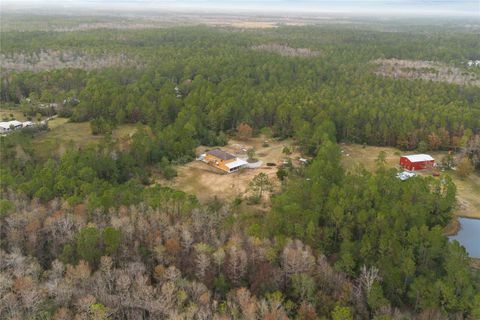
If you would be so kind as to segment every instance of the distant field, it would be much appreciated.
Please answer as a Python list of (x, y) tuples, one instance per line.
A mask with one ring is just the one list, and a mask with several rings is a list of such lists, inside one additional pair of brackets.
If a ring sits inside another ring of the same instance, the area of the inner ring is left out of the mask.
[(68, 68), (72, 68), (88, 70), (105, 68), (115, 66), (137, 66), (141, 64), (132, 60), (125, 55), (101, 53), (93, 54), (81, 50), (75, 51), (64, 51), (48, 49), (39, 52), (27, 53), (22, 52), (6, 54), (0, 53), (0, 59), (2, 62), (2, 69), (9, 71), (15, 70), (20, 72), (27, 71), (37, 72), (49, 70)]
[(429, 61), (403, 60), (397, 59), (379, 59), (374, 62), (377, 66), (376, 74), (378, 75), (398, 78), (419, 79), (444, 82), (453, 83), (461, 85), (469, 85), (480, 86), (480, 81), (475, 73), (460, 69), (456, 67), (441, 63)]
[[(61, 156), (70, 145), (77, 147), (83, 147), (91, 143), (97, 143), (103, 139), (104, 135), (93, 135), (91, 132), (90, 122), (75, 123), (69, 122), (67, 118), (57, 118), (49, 121), (49, 131), (41, 134), (35, 138), (34, 146), (36, 153), (40, 158), (45, 159), (55, 156)], [(135, 132), (136, 128), (136, 125), (124, 124), (115, 129), (112, 136), (118, 140)]]
[(291, 57), (312, 57), (319, 56), (321, 53), (318, 51), (312, 50), (308, 48), (298, 48), (290, 47), (286, 45), (276, 44), (264, 44), (258, 45), (252, 47), (254, 50), (267, 52), (274, 53), (284, 56)]
[[(394, 167), (398, 165), (400, 155), (406, 154), (395, 148), (387, 147), (382, 147), (366, 146), (365, 149), (362, 145), (352, 144), (342, 144), (342, 163), (347, 170), (351, 170), (356, 166), (360, 164), (370, 171), (374, 171), (376, 167), (375, 161), (381, 151), (385, 151), (387, 164), (389, 166)], [(462, 179), (457, 175), (455, 171), (449, 171), (448, 173), (453, 179), (457, 187), (457, 196), (459, 207), (455, 214), (458, 216), (476, 218), (480, 218), (480, 176), (477, 174), (471, 174), (467, 179)], [(428, 152), (439, 162), (446, 152)]]

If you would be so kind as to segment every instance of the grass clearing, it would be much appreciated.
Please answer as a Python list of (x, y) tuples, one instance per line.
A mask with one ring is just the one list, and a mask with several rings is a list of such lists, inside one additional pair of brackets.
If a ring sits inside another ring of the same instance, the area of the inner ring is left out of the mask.
[(61, 118), (53, 119), (53, 123), (49, 122), (50, 130), (40, 134), (35, 139), (34, 147), (37, 155), (42, 159), (46, 159), (52, 157), (61, 157), (70, 145), (80, 148), (85, 146), (90, 143), (98, 143), (104, 136), (95, 136), (91, 134), (90, 122), (76, 123), (68, 122)]
[(52, 119), (48, 121), (48, 125), (49, 129), (53, 130), (54, 129), (63, 125), (67, 123), (69, 119), (67, 118), (62, 118), (59, 117)]
[[(23, 114), (23, 111), (15, 109), (7, 109), (1, 108), (0, 111), (0, 121), (8, 121), (13, 120), (22, 121), (27, 121), (27, 117)], [(11, 119), (12, 117), (13, 115), (13, 119)]]
[(401, 151), (395, 148), (391, 147), (387, 147), (365, 146), (357, 144), (341, 144), (342, 154), (342, 164), (347, 171), (352, 170), (359, 165), (362, 165), (366, 169), (371, 172), (375, 171), (376, 167), (376, 160), (380, 152), (384, 151), (386, 154), (386, 161), (387, 165), (393, 167), (399, 164), (399, 158), (402, 153)]
[[(91, 132), (90, 122), (84, 122), (80, 123), (68, 122), (68, 118), (56, 118), (48, 121), (49, 131), (41, 133), (35, 138), (34, 148), (37, 155), (42, 159), (47, 159), (52, 157), (60, 157), (66, 151), (69, 146), (75, 146), (76, 148), (80, 148), (92, 143), (95, 144), (100, 142), (104, 137), (104, 135), (93, 135)], [(126, 137), (130, 137), (137, 129), (137, 125), (125, 124), (117, 127), (112, 134), (113, 138), (117, 140), (126, 139)]]
[(112, 134), (113, 138), (118, 139), (126, 138), (130, 138), (137, 130), (139, 124), (122, 124), (115, 128)]

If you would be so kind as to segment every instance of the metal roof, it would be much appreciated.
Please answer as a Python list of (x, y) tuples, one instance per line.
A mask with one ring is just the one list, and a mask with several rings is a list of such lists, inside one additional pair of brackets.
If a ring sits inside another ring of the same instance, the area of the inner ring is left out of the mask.
[(11, 129), (9, 128), (13, 125), (15, 127), (22, 126), (22, 122), (20, 122), (15, 120), (11, 120), (13, 121), (4, 122), (0, 122), (0, 127), (7, 129)]
[(409, 161), (414, 162), (430, 161), (434, 161), (434, 158), (427, 154), (418, 154), (414, 155), (410, 155), (402, 156), (408, 159)]
[(217, 158), (223, 160), (228, 160), (237, 158), (233, 155), (220, 149), (214, 149), (212, 150), (207, 152), (208, 155), (211, 155)]
[(241, 159), (238, 159), (232, 162), (226, 163), (225, 166), (226, 166), (230, 169), (246, 165), (247, 163), (247, 162)]

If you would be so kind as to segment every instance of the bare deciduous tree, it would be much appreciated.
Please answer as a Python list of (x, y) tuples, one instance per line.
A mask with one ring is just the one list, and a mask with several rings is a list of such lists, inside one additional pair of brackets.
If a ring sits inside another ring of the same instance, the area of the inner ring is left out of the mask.
[(236, 245), (232, 245), (229, 250), (227, 259), (226, 264), (226, 271), (227, 275), (234, 285), (239, 285), (242, 279), (246, 272), (247, 264), (247, 257), (246, 252), (242, 249), (238, 248)]

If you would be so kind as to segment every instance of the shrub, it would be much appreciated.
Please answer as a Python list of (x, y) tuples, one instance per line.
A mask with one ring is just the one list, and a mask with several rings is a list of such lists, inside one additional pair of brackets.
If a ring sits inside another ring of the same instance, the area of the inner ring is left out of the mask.
[(247, 198), (247, 203), (250, 205), (259, 204), (260, 202), (260, 196), (257, 194), (253, 195), (252, 195)]
[(170, 180), (176, 177), (177, 177), (177, 172), (174, 168), (173, 166), (168, 166), (164, 167), (162, 171), (163, 171), (163, 176), (168, 180)]
[(421, 153), (426, 152), (428, 149), (428, 145), (425, 141), (421, 141), (418, 145), (417, 147), (417, 151)]
[(462, 179), (467, 177), (473, 172), (474, 168), (471, 161), (467, 157), (463, 157), (458, 164), (457, 169), (458, 173)]
[(7, 214), (13, 207), (12, 203), (9, 201), (4, 199), (0, 199), (0, 217), (1, 217)]

